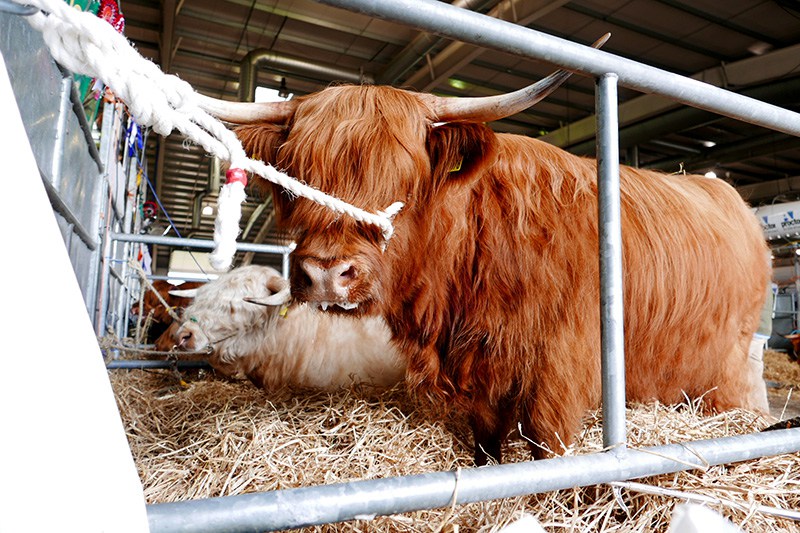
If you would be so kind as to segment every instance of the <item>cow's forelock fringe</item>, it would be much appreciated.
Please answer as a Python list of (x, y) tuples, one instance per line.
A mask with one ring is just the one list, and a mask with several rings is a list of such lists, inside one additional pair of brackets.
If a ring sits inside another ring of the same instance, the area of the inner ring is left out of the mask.
[[(296, 177), (323, 191), (336, 190), (339, 198), (371, 210), (382, 210), (396, 201), (402, 201), (419, 196), (419, 187), (427, 185), (420, 177), (430, 174), (429, 162), (424, 147), (428, 123), (417, 99), (410, 92), (388, 91), (386, 87), (362, 86), (358, 87), (332, 87), (299, 104), (298, 111), (289, 136), (279, 151), (279, 164), (295, 173)], [(376, 105), (375, 94), (380, 94), (381, 106)]]

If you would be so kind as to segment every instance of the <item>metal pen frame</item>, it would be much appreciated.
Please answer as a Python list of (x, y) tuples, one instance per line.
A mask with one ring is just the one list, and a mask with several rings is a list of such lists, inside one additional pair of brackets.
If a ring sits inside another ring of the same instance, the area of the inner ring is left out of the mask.
[(600, 233), (600, 247), (604, 445), (609, 451), (593, 454), (461, 470), (373, 480), (147, 506), (151, 532), (242, 532), (284, 529), (468, 503), (650, 476), (800, 451), (800, 428), (637, 449), (625, 447), (625, 415), (621, 237), (618, 152), (617, 83), (643, 92), (658, 94), (688, 105), (792, 135), (800, 136), (800, 114), (559, 38), (433, 0), (317, 0), (322, 3), (396, 22), (476, 45), (544, 61), (594, 77), (597, 81), (598, 204)]

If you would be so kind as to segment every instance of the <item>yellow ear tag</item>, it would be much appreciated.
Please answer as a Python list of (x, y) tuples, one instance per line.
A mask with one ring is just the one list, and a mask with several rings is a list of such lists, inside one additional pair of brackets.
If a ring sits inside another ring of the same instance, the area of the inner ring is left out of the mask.
[(459, 161), (450, 171), (450, 173), (452, 173), (460, 171), (462, 167), (463, 162), (463, 158), (459, 160)]
[(286, 318), (288, 311), (288, 306), (286, 306), (284, 305), (279, 312), (279, 316), (283, 318)]

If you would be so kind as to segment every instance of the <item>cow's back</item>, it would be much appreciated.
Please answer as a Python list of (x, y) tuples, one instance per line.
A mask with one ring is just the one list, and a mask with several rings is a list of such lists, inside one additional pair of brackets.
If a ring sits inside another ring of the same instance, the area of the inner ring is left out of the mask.
[[(737, 406), (748, 407), (747, 375), (747, 347), (756, 329), (770, 270), (767, 248), (756, 218), (734, 188), (721, 180), (689, 175), (671, 175), (621, 166), (620, 183), (623, 251), (627, 388), (629, 400), (657, 399), (670, 403), (684, 400), (683, 390), (692, 398), (707, 393), (712, 405), (721, 409)], [(582, 377), (585, 399), (598, 400), (599, 390), (599, 278), (596, 161), (575, 157), (537, 141), (513, 138), (512, 144), (521, 143), (529, 150), (516, 163), (533, 169), (533, 174), (513, 168), (518, 174), (493, 177), (497, 182), (508, 180), (529, 197), (527, 216), (516, 215), (527, 227), (510, 218), (529, 249), (519, 254), (522, 259), (510, 259), (529, 281), (526, 292), (540, 339), (551, 339), (546, 372), (561, 365), (587, 369), (597, 378)], [(509, 218), (496, 221), (501, 225), (509, 225)], [(565, 352), (577, 350), (580, 355)]]
[[(683, 389), (692, 398), (708, 392), (714, 406), (721, 409), (737, 406), (749, 407), (747, 386), (736, 387), (747, 378), (747, 349), (756, 328), (770, 274), (769, 256), (761, 230), (753, 214), (735, 190), (724, 181), (697, 176), (669, 176), (625, 168), (622, 172), (623, 188), (623, 237), (624, 249), (628, 391), (632, 399), (658, 398), (663, 401), (681, 402)], [(655, 380), (646, 370), (660, 368)]]

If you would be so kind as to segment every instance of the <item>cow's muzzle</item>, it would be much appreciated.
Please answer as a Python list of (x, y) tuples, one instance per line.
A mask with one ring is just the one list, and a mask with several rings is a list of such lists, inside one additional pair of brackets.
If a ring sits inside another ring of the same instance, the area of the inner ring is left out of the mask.
[(359, 274), (357, 267), (351, 262), (346, 260), (339, 260), (323, 262), (313, 258), (305, 258), (300, 261), (297, 275), (293, 281), (293, 289), (303, 300), (324, 310), (336, 306), (344, 310), (354, 310), (358, 305), (358, 301), (352, 301), (351, 288), (358, 282)]

